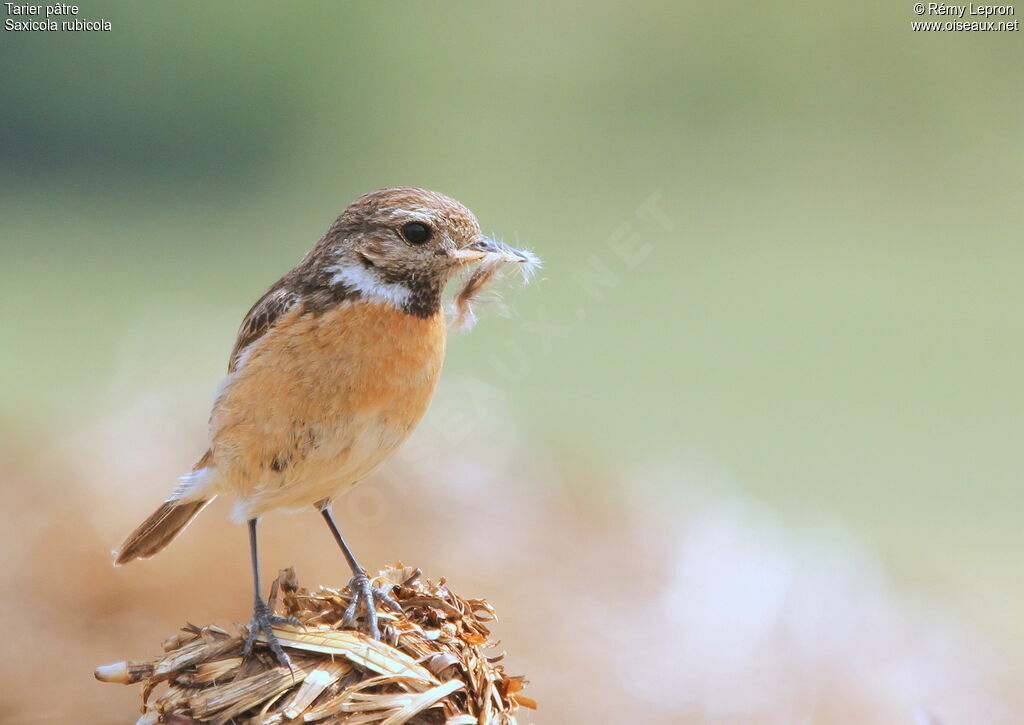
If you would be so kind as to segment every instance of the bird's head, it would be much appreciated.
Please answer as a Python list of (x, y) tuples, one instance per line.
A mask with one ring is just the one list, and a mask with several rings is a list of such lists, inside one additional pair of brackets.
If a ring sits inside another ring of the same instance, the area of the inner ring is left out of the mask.
[(536, 257), (485, 237), (473, 213), (460, 203), (440, 193), (416, 187), (393, 187), (367, 193), (351, 203), (332, 225), (313, 253), (331, 274), (330, 281), (357, 291), (361, 296), (390, 302), (416, 314), (431, 314), (439, 308), (441, 291), (457, 271), (469, 265), (504, 263), (536, 264)]

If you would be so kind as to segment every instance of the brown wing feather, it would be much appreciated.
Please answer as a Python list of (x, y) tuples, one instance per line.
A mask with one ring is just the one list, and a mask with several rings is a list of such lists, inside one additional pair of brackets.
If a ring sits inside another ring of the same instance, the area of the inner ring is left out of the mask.
[(265, 334), (284, 313), (301, 303), (301, 298), (279, 282), (269, 289), (250, 309), (240, 326), (236, 342), (231, 354), (228, 369), (232, 373), (236, 368), (240, 355), (247, 347)]
[(267, 332), (287, 312), (299, 306), (306, 312), (318, 315), (345, 301), (358, 298), (358, 293), (333, 280), (329, 266), (317, 256), (319, 245), (293, 269), (276, 282), (251, 308), (241, 324), (236, 342), (229, 361), (229, 372), (233, 372), (243, 351)]

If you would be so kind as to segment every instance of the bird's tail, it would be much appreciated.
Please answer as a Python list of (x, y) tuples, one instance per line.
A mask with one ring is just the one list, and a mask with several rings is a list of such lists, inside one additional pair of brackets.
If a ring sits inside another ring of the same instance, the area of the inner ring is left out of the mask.
[(214, 497), (205, 499), (185, 501), (170, 500), (165, 502), (127, 537), (115, 553), (115, 565), (119, 566), (135, 559), (143, 559), (151, 557), (170, 543)]

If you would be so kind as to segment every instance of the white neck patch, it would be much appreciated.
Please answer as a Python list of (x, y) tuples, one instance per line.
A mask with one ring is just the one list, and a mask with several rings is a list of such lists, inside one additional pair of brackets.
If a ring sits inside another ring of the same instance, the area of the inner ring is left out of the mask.
[(383, 281), (375, 270), (357, 262), (331, 267), (333, 275), (331, 279), (332, 284), (342, 284), (360, 293), (363, 298), (386, 302), (400, 308), (406, 304), (411, 297), (411, 292), (407, 287), (399, 283), (388, 283)]

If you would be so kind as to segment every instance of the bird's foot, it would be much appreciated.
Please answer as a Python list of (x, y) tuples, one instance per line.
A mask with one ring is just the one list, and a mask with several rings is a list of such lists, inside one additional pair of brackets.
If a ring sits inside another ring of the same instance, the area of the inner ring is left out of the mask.
[(264, 635), (267, 644), (277, 661), (290, 670), (292, 665), (290, 659), (281, 646), (272, 629), (274, 625), (290, 624), (301, 627), (301, 622), (294, 618), (280, 616), (272, 614), (266, 602), (257, 597), (254, 604), (253, 617), (248, 627), (248, 634), (243, 649), (243, 657), (249, 657), (253, 651), (254, 646), (261, 633)]
[(365, 625), (368, 634), (374, 639), (381, 638), (378, 624), (377, 605), (382, 604), (396, 612), (402, 613), (403, 609), (386, 591), (372, 586), (370, 581), (364, 571), (352, 577), (348, 585), (351, 595), (349, 603), (344, 613), (341, 624), (344, 628), (359, 629), (357, 618), (360, 607), (366, 612)]

